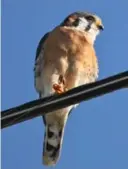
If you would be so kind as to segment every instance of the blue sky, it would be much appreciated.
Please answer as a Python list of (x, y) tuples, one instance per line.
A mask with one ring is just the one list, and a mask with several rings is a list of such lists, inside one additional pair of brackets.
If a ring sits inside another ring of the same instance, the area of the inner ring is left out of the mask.
[[(103, 20), (105, 29), (97, 39), (95, 45), (100, 67), (99, 79), (127, 70), (128, 66), (128, 58), (127, 54), (128, 46), (127, 42), (128, 36), (128, 23), (127, 19), (128, 13), (128, 1), (126, 0), (119, 1), (115, 0), (111, 1), (101, 0), (93, 1), (95, 0), (67, 0), (63, 1), (55, 0), (54, 1), (48, 0), (2, 0), (2, 110), (7, 109), (37, 98), (38, 96), (34, 89), (33, 80), (33, 67), (36, 47), (41, 37), (48, 31), (54, 28), (58, 24), (70, 13), (81, 10), (93, 12), (99, 15)], [(128, 112), (127, 107), (128, 91), (125, 89), (82, 103), (73, 112), (68, 121), (66, 128), (62, 152), (60, 160), (54, 168), (57, 169), (62, 169), (69, 168), (75, 169), (79, 168), (84, 169), (128, 169)], [(2, 169), (37, 169), (47, 168), (42, 165), (42, 149), (43, 143), (44, 127), (42, 123), (42, 119), (39, 117), (2, 130)]]

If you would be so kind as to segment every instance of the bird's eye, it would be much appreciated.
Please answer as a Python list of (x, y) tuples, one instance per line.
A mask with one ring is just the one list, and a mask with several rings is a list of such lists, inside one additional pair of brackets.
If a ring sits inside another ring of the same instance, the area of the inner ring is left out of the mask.
[(94, 17), (89, 15), (90, 16), (88, 16), (85, 18), (89, 21), (93, 21), (92, 22), (96, 19)]

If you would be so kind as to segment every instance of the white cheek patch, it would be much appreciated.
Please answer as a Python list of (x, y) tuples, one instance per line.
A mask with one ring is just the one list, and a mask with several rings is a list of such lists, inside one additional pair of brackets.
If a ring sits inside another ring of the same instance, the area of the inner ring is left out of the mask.
[(93, 41), (95, 41), (96, 37), (99, 33), (99, 31), (96, 26), (97, 25), (93, 24), (92, 25), (89, 31), (88, 32), (90, 35)]
[(93, 43), (95, 41), (96, 37), (99, 33), (99, 29), (98, 31), (96, 24), (95, 26), (95, 23), (92, 23), (90, 29), (89, 30), (85, 30), (88, 28), (89, 24), (88, 20), (85, 19), (87, 18), (81, 17), (80, 16), (78, 26), (77, 26), (74, 28), (80, 31), (86, 32), (89, 36)]
[(88, 26), (89, 23), (88, 22), (84, 17), (80, 17), (79, 19), (79, 23), (77, 27), (76, 28), (76, 29), (85, 31), (85, 30)]

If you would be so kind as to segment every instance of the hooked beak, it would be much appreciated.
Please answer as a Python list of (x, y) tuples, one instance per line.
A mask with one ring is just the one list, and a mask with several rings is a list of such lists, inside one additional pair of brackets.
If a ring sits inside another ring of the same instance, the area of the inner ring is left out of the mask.
[(104, 26), (102, 25), (97, 25), (98, 29), (103, 31), (104, 30)]

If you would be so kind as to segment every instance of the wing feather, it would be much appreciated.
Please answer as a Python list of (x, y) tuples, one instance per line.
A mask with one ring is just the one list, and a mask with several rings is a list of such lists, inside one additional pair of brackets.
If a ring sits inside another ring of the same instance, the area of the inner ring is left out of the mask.
[(42, 86), (40, 86), (40, 79), (42, 68), (43, 58), (44, 48), (44, 44), (46, 41), (50, 33), (51, 32), (49, 32), (45, 34), (41, 39), (39, 43), (37, 48), (36, 53), (34, 68), (34, 81), (35, 87), (37, 91), (39, 94), (40, 96), (40, 91), (42, 94)]

